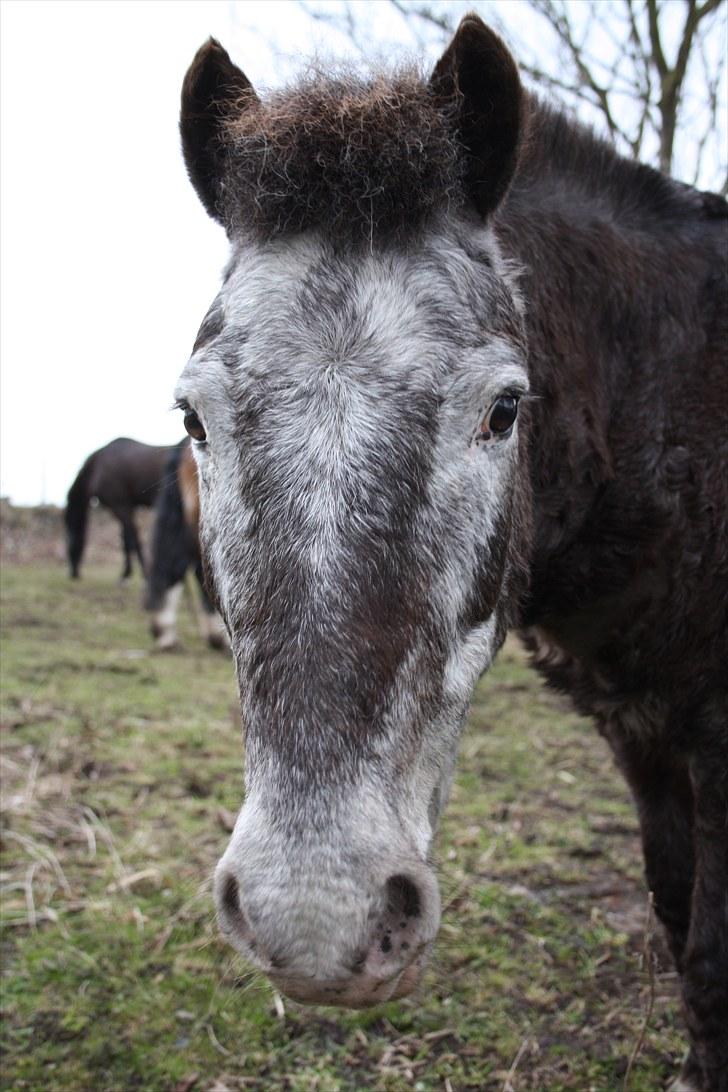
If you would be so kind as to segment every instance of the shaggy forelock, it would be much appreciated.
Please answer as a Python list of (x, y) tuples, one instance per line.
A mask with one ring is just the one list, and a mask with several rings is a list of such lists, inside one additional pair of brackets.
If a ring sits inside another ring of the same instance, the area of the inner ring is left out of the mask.
[(410, 69), (386, 77), (378, 75), (366, 79), (346, 72), (334, 77), (313, 73), (292, 89), (272, 94), (264, 103), (245, 97), (227, 127), (223, 202), (227, 224), (230, 231), (242, 230), (266, 239), (317, 227), (349, 242), (397, 239), (416, 230), (443, 206), (462, 203), (463, 156), (458, 144), (452, 108), (440, 103), (417, 71)]

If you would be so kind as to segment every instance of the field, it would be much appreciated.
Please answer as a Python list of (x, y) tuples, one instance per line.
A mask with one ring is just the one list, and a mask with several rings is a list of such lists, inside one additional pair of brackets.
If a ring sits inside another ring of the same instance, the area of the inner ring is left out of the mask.
[(216, 933), (209, 881), (242, 798), (242, 755), (232, 662), (202, 645), (186, 603), (179, 653), (154, 654), (140, 605), (142, 583), (117, 584), (120, 562), (108, 526), (79, 583), (66, 579), (54, 514), (35, 524), (6, 509), (2, 585), (3, 984), (3, 1089), (60, 1092), (360, 1092), (466, 1092), (622, 1092), (658, 1092), (679, 1067), (683, 1044), (675, 977), (648, 908), (633, 808), (601, 739), (531, 672), (517, 644), (509, 642), (476, 696), (461, 750), (458, 778), (437, 847), (445, 913), (437, 948), (418, 996), (362, 1013), (307, 1009), (281, 998), (226, 947)]

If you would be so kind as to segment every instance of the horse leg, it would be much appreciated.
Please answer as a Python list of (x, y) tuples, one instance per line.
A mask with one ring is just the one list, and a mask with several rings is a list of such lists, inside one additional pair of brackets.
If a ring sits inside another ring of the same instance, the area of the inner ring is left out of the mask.
[(133, 536), (133, 551), (136, 553), (143, 576), (146, 579), (148, 575), (143, 551), (140, 538), (136, 526), (133, 515), (129, 518)]
[(128, 580), (132, 574), (132, 556), (134, 549), (134, 530), (130, 512), (117, 513), (116, 513), (121, 522), (122, 534), (122, 547), (124, 555), (124, 567), (120, 579), (122, 582)]
[(728, 1092), (728, 786), (721, 772), (725, 767), (727, 715), (711, 742), (688, 759), (670, 753), (662, 740), (655, 745), (626, 734), (615, 737), (612, 724), (607, 734), (635, 798), (639, 815), (648, 885), (654, 896), (656, 914), (665, 927), (670, 947), (681, 978), (686, 1015), (692, 1046), (680, 1077), (672, 1087), (673, 1092)]
[(125, 560), (124, 567), (121, 577), (121, 582), (129, 579), (132, 574), (132, 559), (135, 554), (139, 560), (142, 572), (146, 577), (146, 571), (139, 538), (134, 521), (132, 508), (115, 508), (114, 513), (121, 522), (122, 530), (122, 545)]
[[(614, 722), (602, 728), (614, 751), (617, 763), (625, 776), (637, 805), (648, 888), (653, 896), (656, 915), (664, 926), (669, 946), (678, 971), (682, 976), (691, 919), (691, 906), (695, 867), (693, 840), (693, 792), (687, 761), (671, 756), (666, 748), (654, 745), (654, 736), (647, 744), (637, 735), (627, 730), (616, 732)], [(703, 1087), (700, 1067), (694, 1049), (691, 1049), (680, 1076), (671, 1087), (671, 1092), (702, 1092)]]
[(129, 572), (131, 572), (131, 559), (132, 555), (136, 555), (143, 575), (146, 579), (147, 572), (140, 540), (134, 519), (133, 513), (130, 509), (125, 524), (125, 549), (127, 553)]
[(152, 613), (151, 627), (152, 634), (156, 639), (156, 646), (159, 651), (167, 651), (175, 648), (178, 642), (177, 631), (177, 616), (184, 585), (183, 580), (165, 590), (160, 606)]
[(695, 873), (690, 927), (683, 959), (683, 994), (688, 1025), (692, 1037), (694, 1054), (702, 1070), (704, 1092), (728, 1092), (728, 781), (726, 764), (728, 753), (728, 700), (716, 703), (697, 720), (694, 726), (694, 737), (700, 741), (690, 759), (690, 774), (694, 799), (694, 816)]
[(693, 795), (687, 764), (650, 741), (647, 745), (636, 736), (624, 734), (617, 740), (611, 730), (607, 733), (618, 763), (628, 782), (637, 805), (648, 886), (653, 895), (656, 914), (665, 927), (668, 941), (677, 969), (681, 972), (689, 929), (694, 872), (693, 833)]

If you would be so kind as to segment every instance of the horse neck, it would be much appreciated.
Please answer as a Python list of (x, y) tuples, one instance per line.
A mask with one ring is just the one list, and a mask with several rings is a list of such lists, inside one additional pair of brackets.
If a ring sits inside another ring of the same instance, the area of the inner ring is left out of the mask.
[[(521, 287), (525, 305), (534, 418), (531, 468), (533, 481), (536, 565), (546, 566), (550, 556), (567, 548), (579, 535), (604, 484), (612, 479), (631, 422), (615, 427), (631, 395), (644, 406), (663, 400), (678, 367), (694, 357), (702, 337), (698, 297), (718, 248), (706, 244), (705, 197), (643, 166), (623, 160), (608, 146), (568, 120), (536, 103), (523, 162), (496, 225), (505, 253), (522, 268)], [(645, 431), (658, 428), (659, 415), (642, 414), (636, 427)]]
[(607, 389), (626, 377), (630, 354), (641, 358), (658, 350), (674, 352), (673, 331), (665, 344), (665, 327), (674, 324), (665, 312), (666, 305), (675, 306), (677, 319), (690, 309), (697, 289), (695, 277), (705, 265), (704, 196), (644, 165), (625, 160), (588, 130), (536, 101), (532, 102), (530, 133), (516, 180), (496, 226), (507, 251), (523, 268), (522, 284), (531, 336), (532, 365), (536, 382), (544, 382), (547, 363), (557, 357), (562, 381), (589, 375)]

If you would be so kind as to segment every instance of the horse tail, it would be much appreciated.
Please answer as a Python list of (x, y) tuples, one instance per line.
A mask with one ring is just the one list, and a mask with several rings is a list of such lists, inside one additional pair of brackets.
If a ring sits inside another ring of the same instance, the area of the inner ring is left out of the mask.
[(95, 457), (95, 453), (85, 461), (68, 492), (66, 508), (64, 513), (67, 543), (67, 554), (71, 577), (75, 578), (79, 577), (79, 569), (85, 546), (90, 498), (89, 489), (89, 479), (93, 468)]
[(192, 558), (192, 547), (189, 529), (185, 520), (183, 504), (178, 475), (181, 458), (188, 441), (184, 440), (173, 448), (165, 469), (165, 476), (156, 501), (151, 555), (148, 574), (145, 607), (148, 611), (156, 612), (162, 609), (168, 592), (183, 580)]

